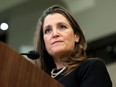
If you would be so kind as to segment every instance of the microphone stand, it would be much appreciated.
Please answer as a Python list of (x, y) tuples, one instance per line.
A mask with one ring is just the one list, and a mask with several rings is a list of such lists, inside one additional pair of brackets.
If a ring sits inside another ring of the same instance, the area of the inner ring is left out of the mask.
[(32, 50), (27, 53), (21, 53), (21, 55), (25, 55), (30, 59), (34, 60), (39, 58), (39, 56), (40, 56), (38, 52)]

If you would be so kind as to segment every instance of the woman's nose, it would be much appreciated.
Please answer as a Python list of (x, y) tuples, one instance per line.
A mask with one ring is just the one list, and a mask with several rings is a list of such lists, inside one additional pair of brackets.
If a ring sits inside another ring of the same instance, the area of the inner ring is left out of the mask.
[(59, 33), (58, 30), (53, 30), (53, 38), (59, 37)]

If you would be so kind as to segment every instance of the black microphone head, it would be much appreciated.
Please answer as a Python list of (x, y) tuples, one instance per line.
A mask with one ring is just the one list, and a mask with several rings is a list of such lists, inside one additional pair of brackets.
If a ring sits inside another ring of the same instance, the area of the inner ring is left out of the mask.
[(29, 50), (27, 57), (31, 59), (38, 59), (40, 55), (38, 54), (40, 53), (33, 50), (31, 50), (30, 52)]

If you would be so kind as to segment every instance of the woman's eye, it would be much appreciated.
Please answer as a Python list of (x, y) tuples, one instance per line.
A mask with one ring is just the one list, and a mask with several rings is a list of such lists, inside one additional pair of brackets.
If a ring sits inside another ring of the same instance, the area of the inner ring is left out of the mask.
[(53, 32), (52, 31), (52, 29), (48, 29), (50, 28), (44, 30), (46, 31), (44, 32), (45, 34)]
[(67, 27), (63, 25), (62, 25), (58, 28), (61, 29), (66, 29)]

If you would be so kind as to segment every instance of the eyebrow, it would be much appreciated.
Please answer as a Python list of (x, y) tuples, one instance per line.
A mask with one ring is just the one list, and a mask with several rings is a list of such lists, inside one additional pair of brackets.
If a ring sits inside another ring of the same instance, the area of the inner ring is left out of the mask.
[[(67, 26), (68, 26), (68, 24), (63, 22), (58, 22), (57, 25), (59, 25), (63, 24)], [(51, 27), (51, 25), (46, 25), (48, 26), (43, 27), (43, 29), (48, 28), (46, 27)], [(69, 23), (69, 25), (70, 25), (70, 24)]]
[(48, 25), (44, 27), (43, 28), (43, 32), (46, 28), (50, 28), (51, 26), (52, 25)]
[(57, 25), (63, 24), (67, 26), (68, 26), (68, 24), (63, 22), (59, 22)]

